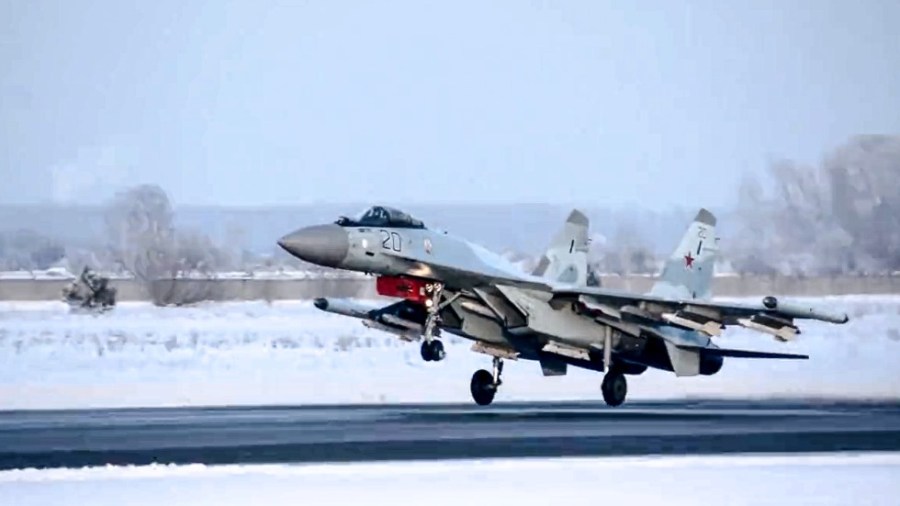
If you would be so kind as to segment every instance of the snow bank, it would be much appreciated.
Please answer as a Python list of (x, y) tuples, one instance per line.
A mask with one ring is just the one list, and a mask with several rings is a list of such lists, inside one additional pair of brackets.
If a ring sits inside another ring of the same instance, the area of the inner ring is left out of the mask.
[(114, 467), (81, 469), (17, 470), (0, 472), (0, 495), (20, 506), (60, 504), (131, 505), (264, 504), (268, 505), (327, 504), (427, 504), (431, 505), (488, 504), (647, 504), (688, 505), (707, 504), (752, 505), (767, 504), (804, 505), (889, 504), (896, 495), (896, 479), (900, 470), (900, 453), (803, 455), (610, 458), (508, 459), (474, 461), (343, 464), (334, 465), (172, 466)]
[(44, 270), (27, 270), (5, 271), (0, 271), (0, 280), (37, 280), (72, 279), (76, 277), (65, 268), (52, 268)]
[[(199, 405), (424, 402), (470, 402), (468, 384), (472, 371), (490, 366), (490, 358), (469, 351), (470, 343), (459, 338), (447, 338), (448, 358), (439, 363), (425, 363), (419, 357), (418, 344), (404, 343), (391, 335), (365, 328), (358, 320), (323, 313), (306, 302), (253, 302), (208, 304), (187, 308), (160, 308), (142, 303), (123, 303), (112, 312), (98, 316), (70, 314), (61, 302), (0, 303), (0, 409)], [(742, 329), (731, 329), (717, 341), (723, 346), (810, 354), (810, 361), (727, 360), (722, 371), (713, 377), (676, 378), (670, 373), (652, 370), (639, 377), (629, 377), (629, 399), (808, 397), (839, 398), (900, 398), (900, 296), (850, 296), (818, 299), (812, 302), (849, 313), (852, 321), (845, 325), (807, 323), (796, 342), (780, 344), (765, 335)], [(544, 378), (534, 362), (508, 362), (504, 372), (504, 385), (495, 402), (518, 400), (600, 399), (601, 374), (572, 368), (567, 376)]]

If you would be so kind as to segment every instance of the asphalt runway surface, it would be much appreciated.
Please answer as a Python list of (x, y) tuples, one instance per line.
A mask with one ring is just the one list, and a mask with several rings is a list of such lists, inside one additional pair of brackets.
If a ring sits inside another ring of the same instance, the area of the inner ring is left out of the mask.
[(167, 463), (233, 464), (238, 463), (333, 462), (386, 460), (673, 454), (706, 454), (775, 452), (880, 451), (900, 450), (900, 403), (844, 404), (801, 402), (680, 402), (648, 403), (632, 402), (614, 409), (598, 403), (515, 403), (481, 407), (473, 405), (401, 405), (379, 406), (174, 408), (59, 411), (0, 411), (0, 469)]

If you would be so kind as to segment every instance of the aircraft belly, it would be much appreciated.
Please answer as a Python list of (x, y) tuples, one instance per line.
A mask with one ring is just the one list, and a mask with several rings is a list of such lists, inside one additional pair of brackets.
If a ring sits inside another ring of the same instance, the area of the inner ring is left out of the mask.
[(592, 344), (602, 341), (605, 335), (604, 327), (576, 313), (568, 305), (559, 309), (555, 309), (549, 304), (548, 299), (539, 292), (506, 286), (497, 286), (498, 290), (525, 316), (526, 326), (521, 332), (546, 336), (550, 339), (574, 346), (586, 348)]
[(567, 368), (568, 364), (563, 357), (556, 356), (549, 354), (542, 354), (539, 359), (543, 376), (563, 376), (567, 374)]
[(512, 346), (504, 334), (503, 328), (495, 321), (475, 313), (469, 312), (462, 319), (460, 330), (467, 335), (484, 342), (508, 346)]
[(618, 332), (614, 332), (612, 341), (614, 350), (617, 353), (621, 354), (638, 355), (642, 353), (647, 343), (647, 339), (644, 337), (640, 337)]
[(555, 311), (551, 313), (543, 312), (532, 314), (528, 319), (528, 329), (535, 333), (547, 336), (553, 340), (562, 342), (567, 344), (586, 348), (598, 343), (602, 343), (605, 336), (605, 331), (603, 327), (579, 315), (565, 310)]

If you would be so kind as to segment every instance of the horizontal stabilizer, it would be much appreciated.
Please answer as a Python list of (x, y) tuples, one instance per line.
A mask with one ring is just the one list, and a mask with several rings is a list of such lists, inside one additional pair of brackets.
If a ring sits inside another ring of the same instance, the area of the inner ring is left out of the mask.
[(809, 359), (809, 355), (791, 354), (755, 351), (749, 350), (729, 349), (686, 346), (679, 346), (680, 348), (685, 349), (700, 351), (705, 354), (724, 357), (747, 358), (776, 359)]

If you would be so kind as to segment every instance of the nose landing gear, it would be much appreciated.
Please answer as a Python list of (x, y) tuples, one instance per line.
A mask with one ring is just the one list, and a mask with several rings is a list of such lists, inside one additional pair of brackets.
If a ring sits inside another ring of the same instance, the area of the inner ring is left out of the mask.
[(426, 340), (422, 342), (421, 348), (420, 350), (422, 359), (427, 362), (430, 361), (440, 361), (444, 359), (446, 355), (443, 344), (440, 340), (434, 338), (430, 341)]
[(446, 355), (442, 342), (436, 338), (436, 334), (439, 335), (439, 329), (436, 328), (440, 320), (439, 312), (442, 306), (440, 304), (443, 291), (443, 283), (430, 283), (424, 287), (426, 292), (430, 292), (430, 298), (426, 300), (425, 304), (426, 308), (426, 318), (423, 333), (423, 341), (421, 347), (421, 355), (424, 361), (440, 361), (444, 359)]

